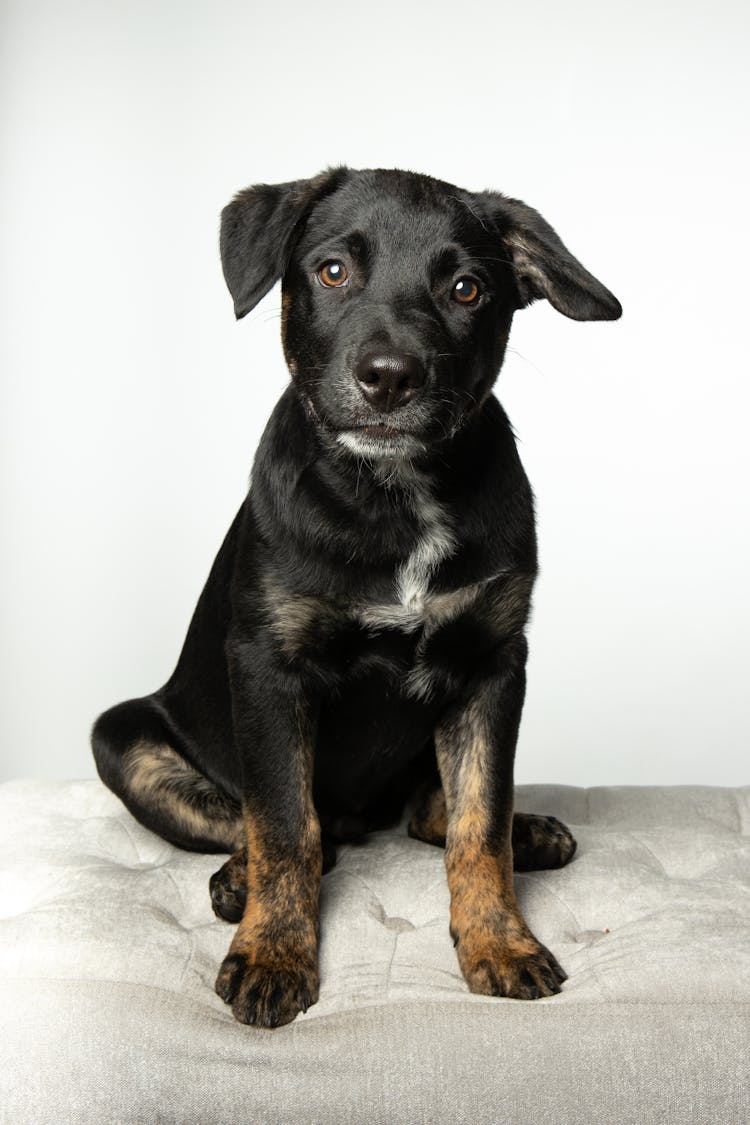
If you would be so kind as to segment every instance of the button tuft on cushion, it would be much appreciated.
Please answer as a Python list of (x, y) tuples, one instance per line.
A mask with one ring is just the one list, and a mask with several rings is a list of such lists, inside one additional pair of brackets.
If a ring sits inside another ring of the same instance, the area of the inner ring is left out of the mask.
[(390, 930), (397, 932), (402, 932), (411, 931), (415, 929), (414, 925), (406, 919), (396, 916), (385, 916), (383, 919), (383, 925)]

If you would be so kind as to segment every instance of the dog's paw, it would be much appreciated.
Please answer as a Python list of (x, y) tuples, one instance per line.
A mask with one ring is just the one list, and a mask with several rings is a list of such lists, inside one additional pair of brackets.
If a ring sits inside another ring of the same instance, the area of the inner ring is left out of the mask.
[(212, 907), (217, 917), (229, 922), (238, 922), (243, 916), (247, 897), (246, 878), (246, 853), (242, 852), (229, 858), (220, 869), (210, 877), (209, 886)]
[(531, 1000), (558, 994), (567, 975), (551, 952), (535, 940), (534, 947), (529, 949), (515, 949), (511, 946), (492, 942), (473, 950), (470, 954), (458, 955), (462, 971), (471, 992), (486, 995), (526, 1000)]
[(253, 961), (243, 954), (230, 952), (222, 964), (215, 985), (216, 992), (232, 1009), (234, 1016), (239, 1022), (263, 1028), (272, 1028), (289, 1023), (317, 1000), (319, 987), (317, 970), (314, 966), (290, 959), (282, 964), (266, 964)]
[(562, 867), (572, 859), (577, 847), (576, 841), (568, 827), (554, 817), (535, 814), (515, 813), (513, 818), (512, 835), (513, 867), (518, 871), (524, 871)]

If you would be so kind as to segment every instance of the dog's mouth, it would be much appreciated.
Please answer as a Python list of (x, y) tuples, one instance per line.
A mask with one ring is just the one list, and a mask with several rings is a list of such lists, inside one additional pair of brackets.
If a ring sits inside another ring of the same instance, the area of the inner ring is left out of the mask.
[(426, 445), (411, 432), (382, 422), (373, 422), (340, 430), (337, 435), (337, 442), (350, 451), (360, 456), (372, 458), (409, 458), (425, 451)]
[(358, 433), (367, 437), (392, 439), (404, 433), (404, 431), (385, 423), (373, 423), (355, 427), (348, 432)]

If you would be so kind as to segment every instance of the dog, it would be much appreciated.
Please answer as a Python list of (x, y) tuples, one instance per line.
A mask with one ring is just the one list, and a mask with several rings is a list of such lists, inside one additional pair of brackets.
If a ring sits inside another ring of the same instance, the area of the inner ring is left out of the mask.
[(254, 462), (251, 486), (214, 562), (171, 679), (152, 695), (115, 705), (96, 720), (91, 739), (99, 775), (143, 825), (181, 848), (231, 854), (209, 885), (216, 915), (239, 923), (215, 986), (240, 1022), (266, 1028), (286, 1024), (318, 999), (319, 887), (339, 844), (396, 821), (408, 807), (410, 836), (445, 848), (452, 937), (464, 979), (474, 993), (533, 1000), (558, 993), (567, 974), (528, 928), (514, 895), (513, 870), (563, 866), (577, 847), (570, 831), (555, 818), (513, 812), (513, 762), (525, 690), (526, 629), (537, 563), (533, 498), (508, 420), (492, 389), (502, 363), (514, 313), (540, 298), (573, 320), (614, 320), (622, 314), (618, 300), (576, 260), (537, 210), (495, 192), (471, 192), (418, 173), (338, 167), (310, 179), (243, 189), (222, 212), (220, 246), (224, 273), (238, 319), (249, 313), (278, 280), (282, 280), (282, 343), (291, 378), (265, 429)]

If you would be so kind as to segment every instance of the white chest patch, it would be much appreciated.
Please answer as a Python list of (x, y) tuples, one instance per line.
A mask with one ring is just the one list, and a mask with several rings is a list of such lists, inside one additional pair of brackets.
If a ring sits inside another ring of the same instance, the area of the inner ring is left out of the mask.
[(398, 567), (395, 576), (395, 601), (388, 604), (366, 604), (359, 607), (358, 615), (363, 622), (372, 627), (394, 627), (412, 631), (420, 629), (444, 601), (453, 602), (454, 594), (430, 596), (429, 586), (431, 578), (438, 565), (455, 551), (457, 543), (449, 515), (434, 497), (428, 480), (415, 469), (402, 470), (399, 483), (405, 487), (411, 508), (420, 531), (420, 537), (409, 555)]
[(396, 581), (397, 599), (401, 606), (410, 611), (422, 609), (429, 592), (429, 581), (437, 566), (456, 549), (456, 540), (446, 512), (434, 498), (428, 486), (422, 480), (416, 480), (411, 492), (414, 513), (422, 529), (422, 534), (415, 547), (397, 572)]

